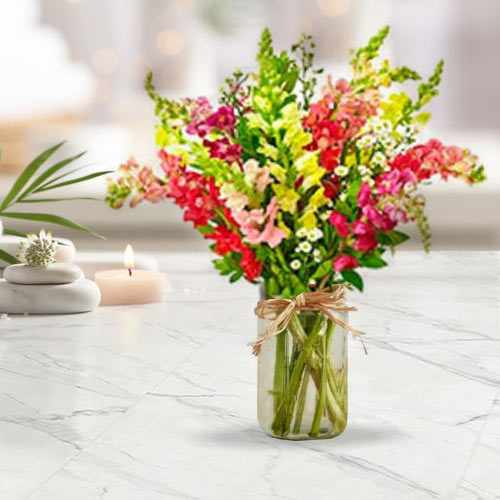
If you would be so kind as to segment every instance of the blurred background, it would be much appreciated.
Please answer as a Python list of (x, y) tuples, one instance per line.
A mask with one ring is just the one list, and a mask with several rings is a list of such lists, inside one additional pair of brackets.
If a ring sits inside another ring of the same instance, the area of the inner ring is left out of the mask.
[[(16, 174), (41, 150), (65, 138), (64, 157), (87, 149), (84, 163), (90, 169), (115, 168), (132, 154), (141, 162), (155, 164), (153, 109), (142, 88), (144, 74), (152, 68), (157, 85), (166, 96), (214, 96), (221, 82), (235, 67), (252, 68), (259, 34), (264, 25), (271, 27), (277, 47), (288, 48), (303, 31), (313, 34), (317, 43), (317, 62), (338, 77), (346, 73), (349, 49), (363, 43), (385, 23), (393, 28), (386, 51), (398, 64), (406, 64), (426, 74), (440, 57), (447, 62), (441, 96), (431, 108), (434, 117), (429, 134), (472, 149), (484, 160), (490, 180), (483, 185), (471, 189), (457, 182), (443, 183), (427, 188), (428, 208), (434, 234), (434, 249), (500, 249), (500, 170), (496, 162), (500, 143), (500, 97), (498, 51), (500, 44), (500, 3), (496, 0), (303, 0), (35, 0), (7, 0), (2, 3), (2, 29), (0, 33), (0, 60), (2, 71), (0, 110), (0, 197), (6, 192)], [(43, 205), (44, 212), (58, 213), (89, 226), (108, 237), (105, 242), (93, 240), (76, 233), (56, 230), (57, 235), (71, 237), (79, 248), (122, 249), (128, 241), (141, 251), (203, 249), (207, 245), (183, 222), (177, 209), (169, 203), (113, 211), (97, 200)], [(105, 179), (73, 188), (71, 195), (104, 197)]]

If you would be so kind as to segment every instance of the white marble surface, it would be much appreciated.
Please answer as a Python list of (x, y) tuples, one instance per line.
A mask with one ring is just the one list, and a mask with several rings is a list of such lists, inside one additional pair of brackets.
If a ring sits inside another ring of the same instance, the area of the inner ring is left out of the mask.
[(500, 253), (437, 253), (427, 256), (415, 253), (400, 253), (392, 267), (366, 276), (367, 293), (351, 297), (361, 310), (352, 316), (353, 325), (367, 332), (368, 357), (357, 341), (350, 342), (350, 414), (347, 432), (334, 440), (293, 442), (270, 439), (259, 430), (256, 420), (255, 362), (246, 344), (256, 331), (252, 310), (258, 291), (243, 283), (231, 287), (211, 270), (206, 255), (162, 258), (173, 289), (166, 303), (127, 307), (102, 307), (87, 315), (47, 317), (16, 317), (0, 321), (0, 498), (6, 500), (29, 499), (43, 500), (272, 499), (396, 500), (437, 498), (451, 500), (500, 499)]

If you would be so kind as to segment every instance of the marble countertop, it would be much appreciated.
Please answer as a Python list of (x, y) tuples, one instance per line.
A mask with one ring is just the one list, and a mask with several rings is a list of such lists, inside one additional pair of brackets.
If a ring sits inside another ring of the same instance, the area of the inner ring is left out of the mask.
[(395, 500), (439, 498), (453, 500), (500, 499), (500, 253), (435, 253), (430, 256), (409, 252), (399, 254), (390, 268), (366, 274), (366, 293), (350, 296), (359, 311), (352, 316), (352, 325), (367, 332), (368, 357), (357, 340), (350, 342), (350, 414), (347, 432), (333, 440), (290, 442), (269, 438), (261, 432), (256, 421), (256, 365), (247, 345), (257, 332), (252, 311), (258, 291), (245, 283), (230, 286), (211, 270), (207, 255), (165, 255), (159, 263), (169, 276), (172, 290), (166, 303), (131, 307), (102, 307), (90, 314), (59, 316), (18, 316), (0, 320), (0, 496), (1, 500), (34, 499), (38, 500), (277, 499)]

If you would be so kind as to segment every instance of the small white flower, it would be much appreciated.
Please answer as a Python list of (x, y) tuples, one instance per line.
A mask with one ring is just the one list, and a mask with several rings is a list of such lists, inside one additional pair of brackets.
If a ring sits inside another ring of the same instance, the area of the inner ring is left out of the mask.
[(370, 176), (365, 176), (361, 178), (364, 183), (367, 183), (370, 187), (374, 186), (375, 182)]
[(391, 149), (395, 146), (395, 142), (393, 138), (389, 135), (387, 136), (383, 136), (380, 141), (385, 148), (387, 149)]
[(366, 134), (368, 135), (364, 135), (357, 141), (357, 145), (361, 148), (363, 149), (367, 149), (369, 148), (374, 144), (375, 140), (374, 136), (370, 134)]
[(296, 234), (298, 238), (306, 238), (308, 233), (306, 229), (302, 227), (302, 228), (299, 229)]
[(401, 135), (404, 136), (408, 135), (408, 126), (403, 124), (399, 124), (396, 128), (396, 132)]
[(373, 125), (373, 131), (374, 131), (376, 135), (381, 135), (385, 133), (385, 128), (382, 122), (378, 122), (374, 124)]
[(312, 245), (307, 241), (302, 241), (298, 246), (299, 251), (306, 253), (310, 253), (312, 249)]
[(373, 116), (369, 121), (369, 125), (372, 129), (376, 126), (380, 126), (381, 124), (381, 118), (378, 116)]
[(372, 162), (377, 165), (385, 165), (386, 163), (386, 158), (384, 154), (380, 152), (378, 152), (374, 154), (372, 158)]
[(290, 265), (293, 270), (299, 270), (302, 264), (300, 260), (296, 259), (290, 263)]
[(331, 214), (330, 210), (322, 213), (321, 212), (320, 216), (319, 216), (322, 221), (324, 221), (328, 220)]
[(358, 170), (361, 175), (365, 175), (369, 173), (370, 172), (368, 168), (364, 165), (359, 165), (358, 168)]
[(323, 235), (323, 232), (318, 228), (314, 228), (308, 232), (308, 240), (312, 242), (315, 242), (321, 239)]
[(309, 286), (312, 287), (316, 286), (317, 282), (315, 279), (310, 279), (308, 283)]
[(334, 171), (337, 176), (342, 177), (346, 176), (349, 172), (349, 168), (345, 166), (341, 165), (340, 165), (336, 167)]
[(347, 199), (347, 193), (341, 193), (339, 196), (340, 201), (345, 202)]
[(382, 120), (381, 124), (384, 130), (384, 131), (388, 132), (392, 131), (393, 126), (390, 120)]

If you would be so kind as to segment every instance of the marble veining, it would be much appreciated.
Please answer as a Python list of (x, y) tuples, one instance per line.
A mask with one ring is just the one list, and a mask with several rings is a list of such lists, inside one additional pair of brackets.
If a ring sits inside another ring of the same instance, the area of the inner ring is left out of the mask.
[(122, 307), (102, 307), (89, 314), (56, 316), (14, 316), (0, 320), (0, 500), (33, 499), (37, 500), (278, 499), (300, 500), (317, 499), (400, 499), (493, 500), (500, 496), (500, 252), (438, 252), (430, 256), (409, 252), (399, 254), (388, 269), (367, 273), (365, 294), (351, 294), (350, 299), (360, 310), (351, 316), (352, 325), (366, 332), (367, 357), (358, 341), (349, 341), (349, 423), (346, 432), (334, 440), (293, 442), (271, 439), (259, 430), (256, 419), (256, 365), (247, 345), (257, 331), (252, 311), (258, 291), (245, 283), (230, 286), (210, 269), (209, 259), (205, 254), (162, 255), (159, 268), (167, 273), (172, 288), (165, 303)]

